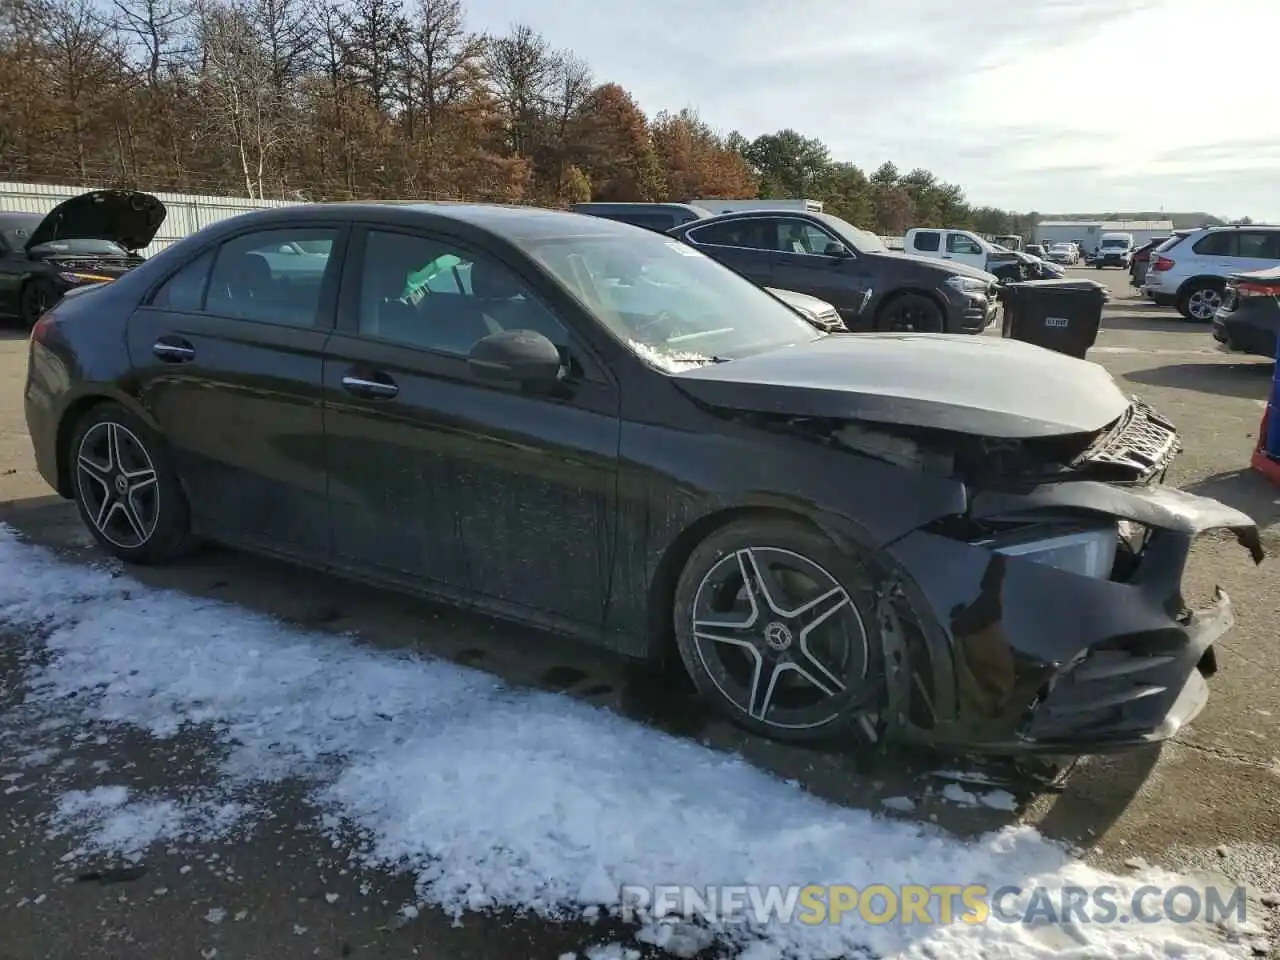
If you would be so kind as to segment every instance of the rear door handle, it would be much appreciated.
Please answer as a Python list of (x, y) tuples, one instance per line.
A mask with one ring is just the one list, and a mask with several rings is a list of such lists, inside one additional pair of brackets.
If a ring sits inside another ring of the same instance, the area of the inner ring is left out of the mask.
[(399, 387), (388, 375), (380, 374), (367, 377), (351, 374), (347, 374), (342, 377), (342, 386), (348, 392), (355, 395), (369, 398), (382, 399), (393, 398), (398, 395)]
[(163, 362), (172, 363), (184, 363), (193, 360), (197, 354), (194, 348), (188, 341), (179, 338), (165, 337), (156, 341), (153, 345), (153, 354)]

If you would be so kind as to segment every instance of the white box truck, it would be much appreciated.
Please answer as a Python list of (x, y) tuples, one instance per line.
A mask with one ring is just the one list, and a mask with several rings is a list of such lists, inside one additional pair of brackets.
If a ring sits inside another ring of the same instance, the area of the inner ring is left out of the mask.
[(821, 201), (797, 198), (757, 199), (728, 199), (702, 198), (685, 201), (690, 205), (703, 208), (714, 214), (760, 210), (788, 210), (811, 213), (823, 213), (823, 205)]

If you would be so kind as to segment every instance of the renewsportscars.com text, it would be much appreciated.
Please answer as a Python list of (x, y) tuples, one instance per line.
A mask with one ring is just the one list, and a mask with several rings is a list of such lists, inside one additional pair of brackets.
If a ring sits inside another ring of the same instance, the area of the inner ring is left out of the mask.
[(1245, 921), (1247, 898), (1244, 888), (1142, 886), (1129, 890), (1113, 886), (1043, 888), (1039, 887), (968, 885), (812, 885), (798, 886), (728, 885), (700, 887), (676, 885), (623, 886), (619, 892), (623, 919), (644, 923), (659, 920), (699, 920), (716, 923), (734, 922), (824, 924), (861, 923), (874, 924), (981, 924), (991, 922), (1014, 924), (1140, 924)]

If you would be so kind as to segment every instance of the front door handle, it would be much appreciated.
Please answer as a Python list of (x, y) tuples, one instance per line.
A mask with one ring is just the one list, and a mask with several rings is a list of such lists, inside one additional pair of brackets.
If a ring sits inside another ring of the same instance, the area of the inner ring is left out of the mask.
[(179, 338), (162, 338), (153, 344), (153, 354), (163, 362), (172, 363), (184, 363), (193, 360), (196, 354), (194, 347), (188, 342)]
[(384, 379), (375, 379), (349, 374), (342, 377), (342, 386), (348, 392), (358, 396), (380, 399), (386, 399), (393, 398), (398, 395), (398, 385), (388, 377), (382, 375)]

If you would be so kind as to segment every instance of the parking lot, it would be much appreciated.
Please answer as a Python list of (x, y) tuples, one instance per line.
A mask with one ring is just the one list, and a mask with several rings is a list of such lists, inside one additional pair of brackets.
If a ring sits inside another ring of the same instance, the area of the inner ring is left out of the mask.
[[(1195, 549), (1187, 599), (1202, 605), (1219, 584), (1237, 603), (1238, 626), (1220, 645), (1219, 668), (1206, 711), (1170, 745), (1080, 763), (1059, 788), (1042, 790), (995, 765), (958, 757), (808, 751), (755, 741), (705, 714), (678, 680), (612, 661), (550, 637), (226, 551), (206, 550), (175, 568), (127, 572), (144, 584), (280, 618), (288, 630), (353, 637), (390, 659), (418, 653), (480, 668), (517, 687), (536, 687), (613, 711), (641, 725), (735, 755), (842, 807), (941, 828), (949, 836), (970, 838), (1020, 822), (1066, 844), (1094, 866), (1124, 875), (1148, 865), (1251, 889), (1253, 952), (1280, 956), (1262, 941), (1277, 916), (1270, 892), (1280, 888), (1280, 686), (1280, 566), (1269, 560), (1256, 569), (1234, 540), (1205, 540)], [(272, 814), (215, 840), (207, 829), (169, 831), (132, 861), (82, 843), (74, 830), (51, 837), (48, 823), (68, 792), (121, 784), (150, 796), (185, 796), (211, 786), (212, 759), (227, 747), (198, 726), (163, 740), (126, 723), (81, 728), (24, 713), (25, 677), (41, 622), (32, 612), (28, 630), (11, 629), (0, 644), (0, 878), (1, 957), (92, 957), (546, 957), (627, 940), (631, 932), (612, 920), (551, 922), (510, 914), (461, 920), (424, 905), (421, 878), (387, 863), (356, 862), (292, 779), (257, 785), (256, 803)], [(1240, 508), (1257, 519), (1270, 554), (1280, 548), (1280, 492), (1247, 468), (1273, 374), (1270, 362), (1220, 353), (1205, 328), (1136, 298), (1123, 271), (1074, 268), (1071, 273), (1109, 283), (1113, 297), (1091, 357), (1178, 425), (1186, 445), (1169, 482)], [(0, 521), (74, 565), (104, 567), (70, 504), (51, 496), (32, 463), (20, 405), (27, 342), (12, 334), (0, 341)], [(194, 671), (207, 608), (194, 603), (165, 623), (191, 640)], [(499, 753), (509, 732), (495, 728), (474, 747)], [(520, 817), (520, 810), (493, 802), (493, 819)], [(475, 805), (494, 800), (477, 780)]]

